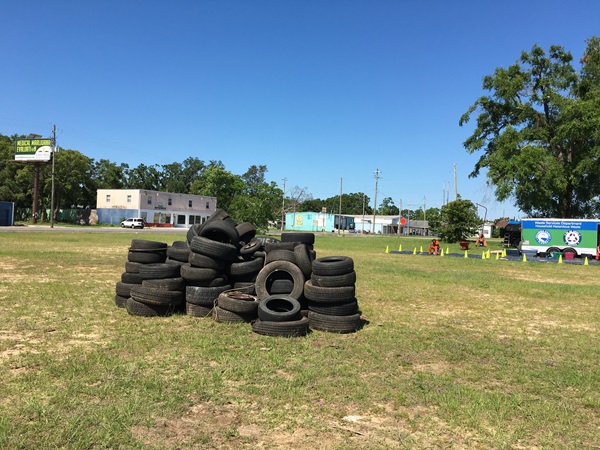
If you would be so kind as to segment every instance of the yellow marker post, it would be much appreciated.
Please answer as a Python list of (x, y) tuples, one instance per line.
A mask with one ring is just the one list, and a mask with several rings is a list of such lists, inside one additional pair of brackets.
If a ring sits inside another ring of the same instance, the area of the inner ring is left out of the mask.
[(523, 257), (523, 262), (527, 262), (526, 254), (524, 252)]
[(584, 262), (584, 266), (588, 266), (589, 265), (588, 261), (588, 257), (586, 255)]
[(402, 244), (400, 244), (399, 247), (399, 251), (402, 251)]
[(444, 255), (444, 251), (442, 248), (440, 255), (441, 256), (443, 257)]
[(386, 246), (386, 248), (385, 253), (389, 253), (389, 246)]
[(420, 253), (423, 253), (423, 248), (421, 245), (420, 249)]
[(449, 249), (447, 246), (446, 249), (445, 253), (448, 254), (449, 253)]
[(414, 246), (413, 255), (416, 255), (417, 253), (417, 248), (415, 247)]
[(506, 257), (506, 249), (504, 248), (502, 252), (502, 257)]
[(464, 253), (464, 258), (468, 258), (468, 252), (466, 249)]
[(563, 260), (562, 262), (562, 254), (560, 255), (559, 256), (558, 264), (562, 264)]
[(500, 253), (496, 253), (496, 260), (500, 259), (499, 258)]

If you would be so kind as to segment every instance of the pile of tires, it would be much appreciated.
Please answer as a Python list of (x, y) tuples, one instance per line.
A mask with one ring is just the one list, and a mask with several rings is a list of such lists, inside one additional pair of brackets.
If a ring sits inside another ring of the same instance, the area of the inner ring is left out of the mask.
[(317, 259), (314, 247), (315, 237), (313, 233), (282, 233), (281, 240), (265, 237), (256, 237), (256, 230), (251, 223), (237, 224), (224, 210), (217, 210), (205, 223), (192, 226), (188, 231), (185, 241), (175, 241), (170, 247), (165, 243), (143, 240), (132, 240), (121, 281), (117, 282), (115, 303), (133, 315), (146, 316), (166, 316), (178, 311), (194, 317), (212, 317), (216, 322), (233, 323), (251, 323), (253, 332), (264, 335), (293, 337), (306, 335), (310, 329), (341, 333), (355, 332), (359, 327), (361, 320), (355, 288), (356, 278), (353, 259), (342, 255)]
[(311, 277), (305, 282), (304, 291), (308, 306), (308, 320), (310, 328), (316, 330), (340, 333), (348, 333), (357, 331), (361, 323), (361, 315), (356, 297), (356, 274), (353, 260), (346, 256), (331, 256), (313, 260)]

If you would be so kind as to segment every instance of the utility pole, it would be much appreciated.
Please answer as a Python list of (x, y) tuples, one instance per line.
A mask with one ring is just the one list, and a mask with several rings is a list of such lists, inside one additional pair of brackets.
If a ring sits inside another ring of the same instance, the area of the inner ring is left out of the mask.
[(455, 201), (456, 201), (458, 197), (457, 188), (457, 183), (456, 168), (456, 164), (455, 162), (453, 166), (454, 178), (454, 185)]
[(377, 190), (378, 190), (379, 170), (377, 169), (376, 169), (375, 174), (375, 191), (374, 196), (373, 217), (373, 221), (371, 229), (371, 231), (374, 235), (375, 232), (375, 228), (376, 210)]
[[(399, 218), (399, 223), (398, 232), (400, 235), (400, 220), (402, 217), (402, 208), (403, 210), (402, 204), (403, 206), (402, 198), (400, 199)], [(403, 225), (402, 228), (404, 228)]]
[(341, 223), (342, 219), (341, 215), (342, 205), (342, 176), (340, 179), (340, 187), (339, 206), (339, 211), (338, 230), (338, 235), (340, 234), (341, 228)]
[(362, 217), (362, 233), (360, 234), (364, 235), (364, 231), (365, 213), (365, 200), (366, 196), (363, 192), (363, 200)]
[(287, 178), (284, 177), (283, 180), (283, 186), (282, 205), (282, 214), (281, 229), (282, 233), (284, 231), (285, 215), (285, 196), (286, 184)]
[(54, 226), (54, 208), (55, 186), (55, 158), (57, 146), (56, 141), (56, 126), (54, 123), (52, 133), (53, 133), (52, 144), (52, 166), (51, 189), (51, 198), (50, 225), (52, 229)]
[(424, 216), (424, 220), (423, 227), (424, 229), (423, 232), (425, 236), (426, 227), (425, 229), (426, 215), (426, 196), (424, 196), (424, 210), (423, 208)]

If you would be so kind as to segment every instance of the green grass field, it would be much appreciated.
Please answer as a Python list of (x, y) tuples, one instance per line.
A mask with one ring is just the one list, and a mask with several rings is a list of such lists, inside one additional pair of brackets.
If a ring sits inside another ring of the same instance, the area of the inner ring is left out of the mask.
[(186, 236), (143, 233), (0, 232), (0, 449), (86, 448), (195, 449), (213, 448), (308, 449), (505, 449), (600, 449), (600, 267), (385, 253), (389, 250), (426, 248), (429, 241), (405, 238), (316, 236), (316, 256), (343, 255), (353, 257), (357, 274), (357, 296), (365, 324), (358, 332), (343, 335), (314, 331), (299, 339), (254, 335), (249, 324), (228, 324), (181, 315), (164, 318), (135, 317), (114, 306), (115, 284), (120, 280), (131, 239), (149, 239), (170, 243)]

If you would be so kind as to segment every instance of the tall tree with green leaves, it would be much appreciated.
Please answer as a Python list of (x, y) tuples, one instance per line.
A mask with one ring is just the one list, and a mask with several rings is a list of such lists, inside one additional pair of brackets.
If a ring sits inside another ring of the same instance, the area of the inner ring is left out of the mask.
[(485, 169), (488, 183), (495, 187), (495, 197), (500, 201), (511, 199), (526, 215), (546, 217), (586, 217), (594, 213), (600, 191), (600, 91), (598, 87), (600, 76), (600, 38), (594, 37), (587, 41), (587, 47), (582, 59), (579, 74), (572, 64), (573, 56), (559, 46), (550, 46), (548, 53), (535, 44), (530, 52), (523, 52), (518, 60), (507, 68), (498, 67), (493, 74), (483, 78), (483, 88), (491, 93), (479, 98), (460, 119), (460, 126), (464, 125), (476, 114), (476, 125), (472, 135), (463, 143), (468, 153), (483, 152), (469, 177), (476, 177)]
[(440, 213), (438, 229), (441, 239), (444, 241), (452, 243), (469, 238), (477, 233), (481, 226), (482, 222), (477, 213), (477, 208), (474, 203), (469, 200), (464, 200), (460, 198), (443, 206)]
[(217, 198), (217, 207), (228, 211), (235, 197), (244, 193), (245, 184), (241, 177), (227, 170), (221, 161), (211, 161), (202, 173), (192, 184), (190, 190), (191, 194), (210, 196)]

